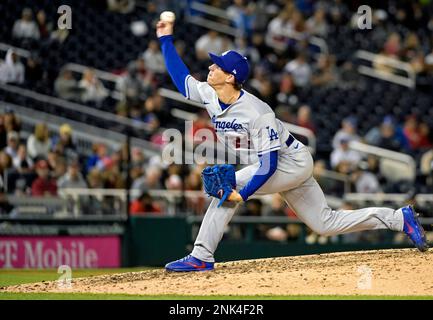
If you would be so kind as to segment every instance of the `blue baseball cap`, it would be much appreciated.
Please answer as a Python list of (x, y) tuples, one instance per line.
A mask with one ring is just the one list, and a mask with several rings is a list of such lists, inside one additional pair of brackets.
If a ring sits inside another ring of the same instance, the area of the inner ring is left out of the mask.
[(235, 51), (230, 50), (225, 52), (220, 56), (215, 55), (209, 52), (210, 59), (223, 70), (228, 73), (232, 74), (235, 78), (237, 83), (242, 84), (247, 80), (249, 73), (249, 65), (246, 57), (242, 56), (242, 55)]

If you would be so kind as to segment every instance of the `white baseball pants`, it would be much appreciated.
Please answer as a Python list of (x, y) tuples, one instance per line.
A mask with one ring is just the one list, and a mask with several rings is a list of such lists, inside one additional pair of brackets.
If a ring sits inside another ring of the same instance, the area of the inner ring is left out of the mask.
[[(269, 179), (255, 194), (268, 194), (279, 193), (296, 213), (299, 219), (315, 232), (322, 235), (328, 236), (365, 230), (386, 229), (397, 231), (403, 231), (403, 217), (401, 212), (388, 208), (373, 207), (356, 210), (332, 210), (328, 205), (320, 186), (312, 176), (313, 166), (313, 159), (307, 147), (303, 146), (296, 150), (292, 149), (280, 152), (277, 171)], [(217, 206), (219, 199), (214, 198), (211, 202), (203, 220), (192, 252), (193, 256), (203, 261), (214, 262), (214, 253), (223, 236), (225, 228), (239, 207), (239, 203), (225, 202), (219, 209)], [(236, 172), (237, 190), (241, 189), (249, 180), (253, 176), (259, 165), (258, 163), (244, 168)]]

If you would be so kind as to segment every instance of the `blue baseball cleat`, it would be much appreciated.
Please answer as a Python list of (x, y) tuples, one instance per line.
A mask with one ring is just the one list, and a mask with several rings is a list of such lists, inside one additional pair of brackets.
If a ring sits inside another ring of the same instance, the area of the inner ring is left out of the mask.
[(420, 223), (418, 219), (418, 214), (416, 214), (412, 206), (406, 206), (399, 209), (403, 212), (404, 224), (403, 230), (408, 236), (417, 248), (422, 252), (427, 251), (429, 247), (427, 243), (424, 230)]
[(214, 269), (214, 263), (212, 262), (205, 262), (200, 260), (190, 255), (187, 256), (181, 259), (171, 262), (165, 265), (165, 269), (168, 271), (180, 272), (203, 271), (209, 271)]

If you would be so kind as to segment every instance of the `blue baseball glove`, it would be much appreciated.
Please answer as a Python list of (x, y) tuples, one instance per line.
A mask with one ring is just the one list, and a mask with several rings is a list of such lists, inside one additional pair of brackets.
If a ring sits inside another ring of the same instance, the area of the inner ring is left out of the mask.
[(229, 197), (232, 192), (232, 190), (236, 188), (236, 182), (235, 171), (234, 166), (230, 165), (217, 165), (210, 167), (206, 167), (202, 172), (202, 178), (205, 191), (208, 195), (221, 199), (217, 207), (220, 207), (225, 200)]

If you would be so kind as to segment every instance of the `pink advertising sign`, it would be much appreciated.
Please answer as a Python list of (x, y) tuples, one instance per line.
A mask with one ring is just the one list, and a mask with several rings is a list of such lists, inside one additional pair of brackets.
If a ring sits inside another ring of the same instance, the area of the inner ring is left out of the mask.
[(0, 268), (36, 268), (40, 269), (51, 268), (57, 268), (61, 265), (67, 265), (73, 268), (87, 268), (116, 267), (120, 267), (120, 241), (119, 237), (113, 236), (91, 237), (73, 237), (65, 236), (61, 237), (53, 236), (38, 237), (30, 236), (2, 236), (0, 239)]

